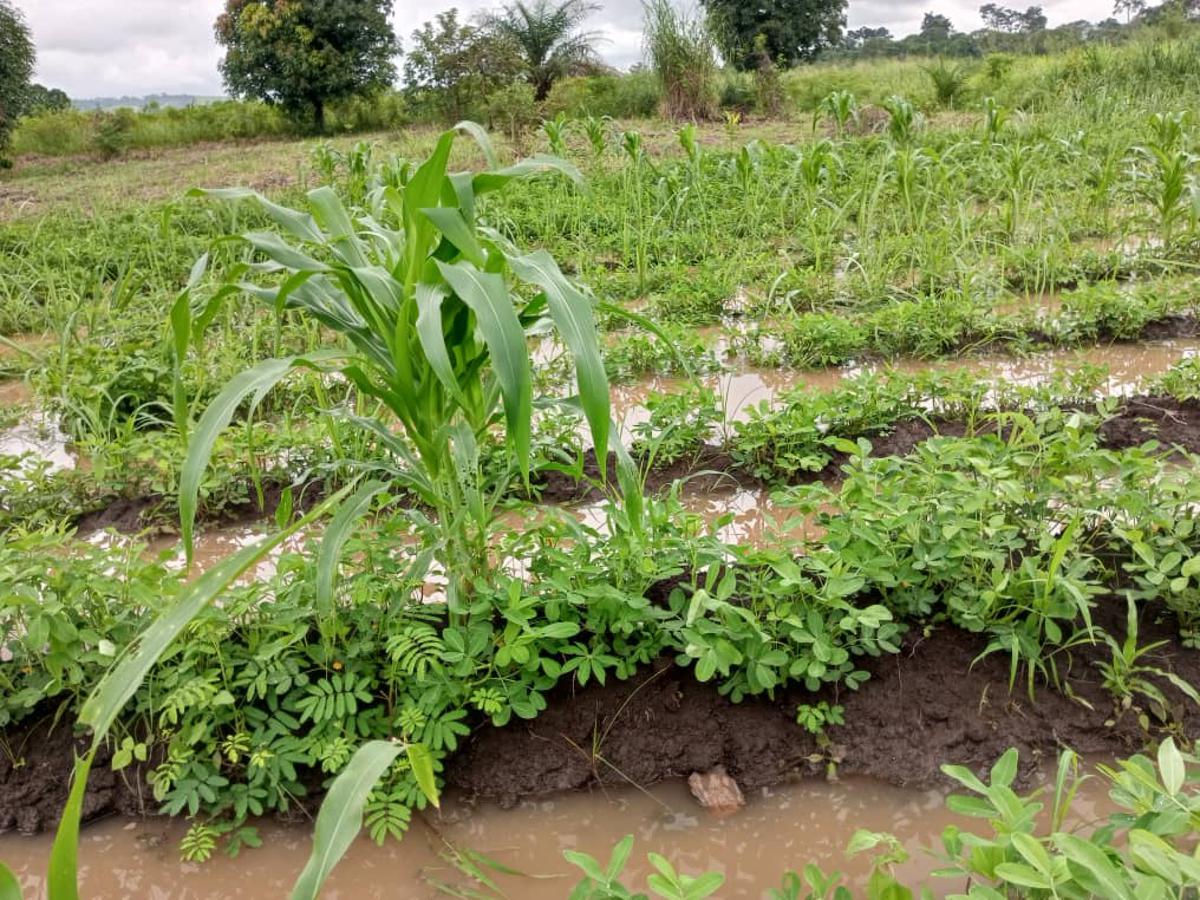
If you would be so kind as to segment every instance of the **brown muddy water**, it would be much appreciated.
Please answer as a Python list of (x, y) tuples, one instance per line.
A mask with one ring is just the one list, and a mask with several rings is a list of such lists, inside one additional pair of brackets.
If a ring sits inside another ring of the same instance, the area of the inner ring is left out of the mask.
[[(857, 828), (891, 832), (901, 839), (914, 857), (895, 871), (904, 882), (927, 882), (938, 896), (964, 888), (961, 880), (928, 878), (938, 864), (918, 848), (939, 846), (941, 830), (951, 824), (977, 831), (979, 825), (945, 811), (942, 791), (898, 788), (867, 779), (847, 779), (837, 783), (809, 780), (752, 793), (744, 810), (724, 817), (700, 808), (683, 782), (664, 783), (653, 788), (571, 794), (527, 801), (508, 811), (488, 803), (474, 806), (448, 795), (441, 811), (417, 819), (405, 840), (378, 847), (361, 835), (328, 882), (324, 898), (429, 898), (444, 896), (438, 885), (479, 889), (451, 864), (449, 847), (478, 852), (524, 874), (517, 876), (491, 873), (506, 896), (531, 900), (559, 900), (569, 894), (579, 875), (562, 857), (563, 850), (579, 850), (606, 861), (612, 846), (628, 833), (636, 837), (624, 883), (640, 889), (650, 871), (645, 854), (662, 853), (687, 875), (715, 869), (726, 876), (718, 897), (758, 897), (779, 884), (784, 872), (811, 863), (845, 873), (851, 886), (861, 889), (870, 873), (866, 858), (847, 859), (843, 850)], [(180, 863), (177, 845), (187, 826), (179, 821), (113, 819), (83, 829), (79, 855), (82, 896), (98, 900), (133, 897), (184, 900), (285, 897), (311, 849), (309, 825), (261, 824), (262, 849), (243, 851), (236, 860), (219, 854), (205, 864)], [(45, 896), (44, 874), (52, 836), (31, 837), (0, 835), (0, 856), (20, 878), (29, 898)], [(1071, 816), (1076, 823), (1089, 824), (1111, 809), (1100, 780), (1092, 778), (1082, 786)]]

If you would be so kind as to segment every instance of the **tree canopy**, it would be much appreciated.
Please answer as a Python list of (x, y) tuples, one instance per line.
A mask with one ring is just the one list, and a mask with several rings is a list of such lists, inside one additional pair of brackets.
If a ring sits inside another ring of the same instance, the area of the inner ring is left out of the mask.
[(741, 69), (756, 68), (760, 63), (762, 50), (766, 51), (772, 61), (784, 66), (812, 59), (822, 50), (839, 44), (845, 24), (846, 0), (757, 0), (753, 3), (742, 0), (702, 0), (722, 53), (726, 61)]
[(6, 147), (17, 118), (22, 114), (26, 102), (35, 61), (35, 50), (22, 14), (7, 0), (0, 0), (0, 150)]
[(525, 66), (520, 49), (513, 40), (497, 33), (494, 29), (460, 21), (457, 8), (449, 8), (413, 32), (404, 68), (405, 90), (415, 104), (433, 107), (443, 118), (456, 119), (474, 113), (481, 102), (496, 90), (519, 79)]
[(598, 34), (580, 30), (584, 21), (601, 7), (587, 0), (517, 0), (492, 19), (491, 24), (501, 36), (508, 38), (518, 49), (524, 61), (527, 77), (539, 101), (545, 99), (554, 82), (560, 78), (594, 66), (597, 62), (594, 46)]
[(390, 86), (396, 77), (395, 58), (400, 50), (389, 21), (393, 0), (226, 0), (225, 10), (214, 25), (217, 39), (227, 50), (219, 67), (227, 87), (234, 96), (259, 100), (282, 107), (289, 115), (323, 130), (326, 104), (349, 96)]

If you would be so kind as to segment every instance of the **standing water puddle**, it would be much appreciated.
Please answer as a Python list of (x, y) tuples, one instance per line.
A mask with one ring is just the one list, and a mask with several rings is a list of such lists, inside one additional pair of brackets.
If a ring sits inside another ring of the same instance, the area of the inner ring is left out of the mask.
[[(632, 789), (589, 794), (578, 793), (525, 802), (507, 812), (489, 803), (473, 807), (449, 795), (441, 813), (415, 819), (407, 838), (378, 847), (361, 835), (331, 877), (323, 898), (431, 898), (441, 896), (437, 884), (476, 889), (445, 857), (447, 845), (479, 852), (522, 873), (523, 877), (488, 872), (509, 897), (527, 900), (561, 900), (569, 894), (579, 875), (562, 857), (563, 850), (579, 850), (606, 861), (613, 845), (628, 833), (636, 839), (624, 883), (641, 888), (649, 870), (646, 852), (662, 853), (687, 875), (715, 869), (726, 876), (718, 897), (761, 897), (767, 889), (778, 886), (784, 872), (814, 862), (827, 871), (843, 871), (854, 888), (861, 891), (870, 872), (867, 858), (846, 859), (843, 850), (857, 828), (893, 832), (915, 855), (895, 872), (907, 884), (926, 880), (939, 864), (916, 849), (940, 845), (940, 832), (948, 824), (981, 831), (978, 824), (946, 812), (943, 793), (893, 787), (867, 779), (847, 779), (837, 784), (811, 780), (754, 793), (741, 813), (722, 818), (699, 808), (682, 783), (665, 783), (643, 792)], [(180, 899), (286, 897), (310, 850), (310, 826), (261, 825), (263, 848), (243, 851), (236, 860), (219, 854), (205, 864), (180, 863), (177, 843), (187, 828), (184, 822), (109, 820), (84, 829), (79, 853), (82, 896), (98, 900), (132, 897)], [(30, 897), (45, 896), (44, 872), (53, 836), (0, 836), (0, 857), (17, 873)], [(1100, 781), (1094, 778), (1083, 784), (1072, 814), (1075, 822), (1090, 823), (1110, 808)], [(964, 888), (960, 880), (938, 879), (928, 882), (939, 896)]]

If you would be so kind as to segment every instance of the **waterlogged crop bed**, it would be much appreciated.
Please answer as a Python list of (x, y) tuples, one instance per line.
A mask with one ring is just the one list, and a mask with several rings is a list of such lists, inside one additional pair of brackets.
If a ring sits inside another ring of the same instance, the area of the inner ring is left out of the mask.
[[(684, 127), (663, 143), (594, 122), (546, 131), (559, 158), (516, 163), (477, 130), (406, 138), (403, 160), (388, 146), (320, 149), (302, 182), (266, 197), (238, 188), (150, 203), (110, 200), (7, 222), (0, 255), (0, 399), (0, 829), (44, 835), (0, 838), (0, 855), (37, 891), (52, 830), (117, 815), (143, 821), (82, 832), (81, 878), (89, 897), (168, 886), (181, 856), (195, 895), (230, 895), (228, 851), (275, 889), (313, 898), (363, 822), (363, 834), (328, 889), (367, 895), (407, 867), (413, 894), (444, 885), (525, 896), (565, 896), (580, 876), (601, 897), (656, 870), (660, 896), (831, 895), (842, 860), (823, 822), (856, 851), (844, 884), (878, 897), (900, 882), (1104, 896), (1180, 896), (1200, 881), (1189, 847), (1200, 823), (1192, 743), (1200, 734), (1200, 385), (1196, 208), (1174, 187), (1195, 159), (1194, 84), (1164, 77), (1092, 93), (1047, 87), (1052, 105), (1013, 119), (989, 111), (919, 128), (912, 106), (893, 101), (887, 131), (859, 136), (844, 121), (774, 141)], [(1118, 761), (1096, 781), (1130, 817), (1098, 830), (1109, 810), (1070, 801), (1083, 760)], [(684, 794), (682, 780), (717, 786), (749, 807), (724, 819)], [(937, 882), (930, 844), (956, 880)], [(564, 879), (525, 882), (500, 866)], [(77, 875), (61, 857), (50, 867), (66, 884)], [(925, 826), (951, 787), (950, 813)]]

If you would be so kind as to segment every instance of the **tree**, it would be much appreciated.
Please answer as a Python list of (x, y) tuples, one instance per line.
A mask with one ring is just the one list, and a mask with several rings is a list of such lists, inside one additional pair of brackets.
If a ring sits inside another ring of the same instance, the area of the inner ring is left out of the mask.
[(589, 0), (532, 0), (528, 2), (516, 1), (492, 19), (491, 24), (499, 34), (510, 39), (519, 50), (524, 61), (527, 79), (533, 87), (537, 101), (545, 100), (555, 80), (593, 67), (598, 63), (593, 46), (598, 37), (597, 33), (580, 31), (583, 22), (602, 7)]
[(1147, 5), (1146, 0), (1116, 0), (1113, 9), (1114, 14), (1125, 14), (1127, 23), (1131, 23), (1134, 17), (1138, 16), (1146, 10)]
[(392, 85), (396, 75), (394, 59), (400, 50), (388, 20), (393, 0), (226, 0), (225, 12), (215, 21), (216, 40), (227, 49), (219, 68), (231, 95), (280, 106), (294, 119), (314, 125), (318, 131), (324, 130), (326, 106), (331, 102)]
[(869, 41), (880, 40), (892, 40), (892, 33), (885, 27), (862, 27), (845, 32), (843, 43), (847, 48), (854, 49), (860, 48)]
[(35, 60), (35, 50), (22, 14), (10, 4), (9, 0), (0, 0), (0, 152), (6, 147), (17, 118), (21, 115), (27, 97)]
[(756, 49), (756, 41), (760, 34), (765, 37), (765, 51), (775, 63), (785, 66), (812, 59), (821, 51), (839, 45), (846, 20), (846, 0), (757, 0), (753, 3), (742, 0), (702, 0), (722, 54), (727, 62), (742, 70), (757, 68), (761, 65), (762, 54)]
[(65, 92), (58, 88), (51, 89), (39, 84), (32, 84), (27, 91), (22, 110), (22, 115), (32, 115), (44, 112), (59, 112), (70, 108), (71, 104), (69, 97)]
[(1020, 31), (1022, 14), (1016, 10), (1000, 6), (994, 3), (989, 3), (978, 8), (985, 27), (990, 30), (1010, 33)]
[(952, 21), (945, 15), (926, 12), (923, 17), (919, 35), (921, 39), (929, 43), (943, 43), (949, 39), (953, 31)]
[(1020, 31), (1025, 34), (1034, 34), (1044, 31), (1048, 23), (1048, 19), (1041, 6), (1031, 6), (1023, 13), (1019, 14)]
[(404, 70), (405, 91), (415, 102), (429, 105), (442, 117), (455, 120), (481, 113), (484, 100), (498, 89), (520, 79), (524, 66), (520, 48), (509, 38), (490, 28), (459, 22), (457, 9), (451, 8), (413, 32)]

